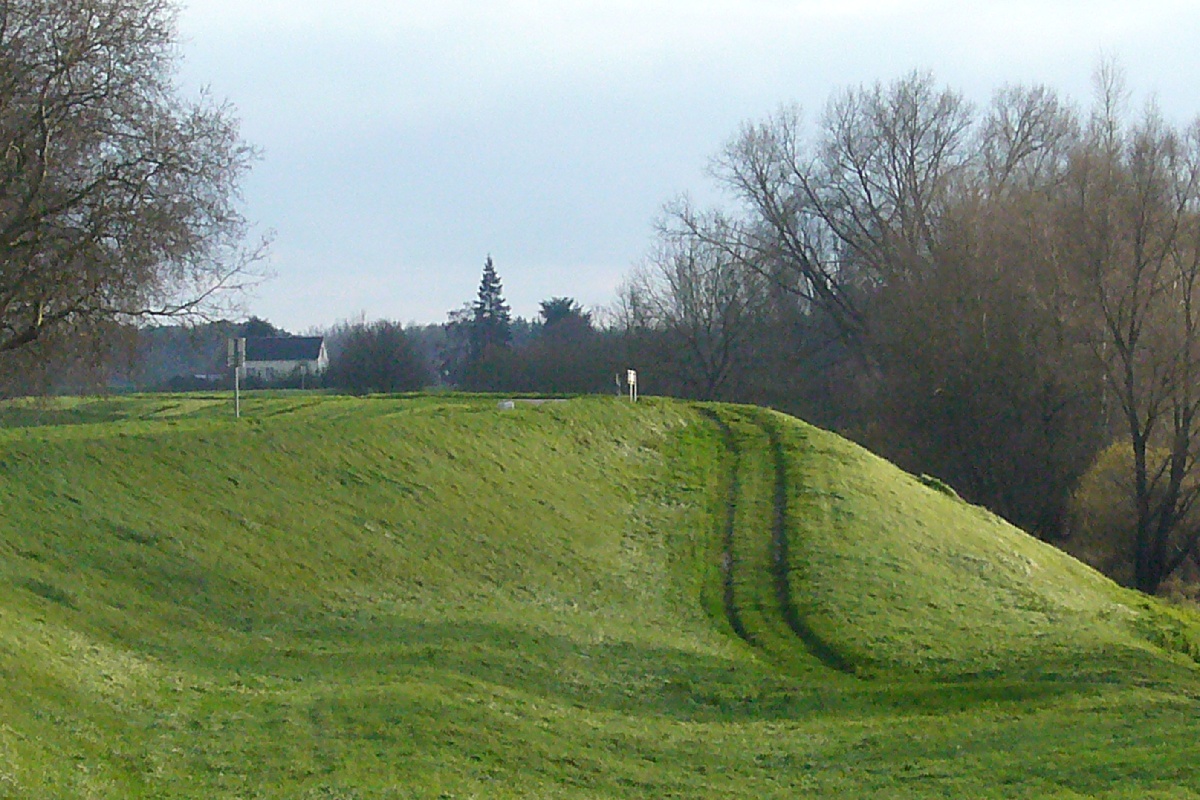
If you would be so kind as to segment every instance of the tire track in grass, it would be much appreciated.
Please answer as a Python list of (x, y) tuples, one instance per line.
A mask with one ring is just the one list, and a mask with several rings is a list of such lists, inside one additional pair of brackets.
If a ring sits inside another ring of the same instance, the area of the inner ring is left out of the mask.
[(754, 421), (767, 435), (772, 455), (774, 475), (774, 496), (771, 532), (775, 590), (780, 612), (789, 629), (797, 636), (813, 656), (832, 669), (853, 674), (855, 666), (813, 630), (796, 607), (791, 588), (789, 543), (787, 526), (789, 486), (786, 455), (782, 437), (775, 421), (770, 419), (769, 412), (759, 410), (754, 416)]
[(736, 635), (751, 645), (757, 645), (755, 639), (746, 628), (737, 606), (734, 572), (736, 561), (734, 549), (737, 503), (741, 494), (742, 453), (734, 432), (715, 410), (708, 408), (700, 408), (701, 413), (715, 423), (720, 430), (724, 450), (721, 461), (727, 463), (727, 484), (725, 492), (725, 502), (720, 565), (722, 577), (723, 607), (727, 621)]

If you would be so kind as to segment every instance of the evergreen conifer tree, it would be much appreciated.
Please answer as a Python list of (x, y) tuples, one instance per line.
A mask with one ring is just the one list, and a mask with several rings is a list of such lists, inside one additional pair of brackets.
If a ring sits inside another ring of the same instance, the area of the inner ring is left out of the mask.
[(505, 302), (502, 292), (501, 282), (496, 272), (491, 256), (489, 254), (485, 262), (477, 299), (472, 307), (473, 315), (471, 326), (471, 356), (473, 361), (481, 358), (489, 349), (506, 348), (510, 345), (512, 339), (510, 308)]

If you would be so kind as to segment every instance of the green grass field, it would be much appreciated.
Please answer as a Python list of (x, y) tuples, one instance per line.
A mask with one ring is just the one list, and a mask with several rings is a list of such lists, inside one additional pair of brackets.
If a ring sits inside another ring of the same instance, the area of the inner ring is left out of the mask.
[(773, 412), (747, 407), (589, 398), (500, 410), (495, 397), (433, 396), (350, 398), (285, 393), (251, 395), (238, 422), (225, 395), (144, 396), (0, 403), (0, 798), (602, 798), (607, 797), (1200, 798), (1200, 618), (1120, 588), (931, 481), (914, 478), (838, 437)]

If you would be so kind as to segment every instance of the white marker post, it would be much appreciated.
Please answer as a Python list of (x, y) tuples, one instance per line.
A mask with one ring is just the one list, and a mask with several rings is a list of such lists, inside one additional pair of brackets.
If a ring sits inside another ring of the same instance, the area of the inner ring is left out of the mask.
[(629, 397), (632, 402), (636, 402), (638, 394), (637, 383), (637, 371), (629, 368), (627, 371), (627, 382), (629, 389)]
[(227, 342), (227, 365), (233, 368), (234, 372), (235, 394), (235, 418), (240, 418), (240, 376), (246, 360), (246, 338), (229, 338)]

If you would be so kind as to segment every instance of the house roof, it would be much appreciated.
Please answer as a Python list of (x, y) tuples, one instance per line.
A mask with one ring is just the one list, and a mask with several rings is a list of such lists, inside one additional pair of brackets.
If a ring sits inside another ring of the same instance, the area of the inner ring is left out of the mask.
[(315, 337), (246, 337), (246, 361), (314, 361), (319, 358), (324, 339), (320, 336)]

